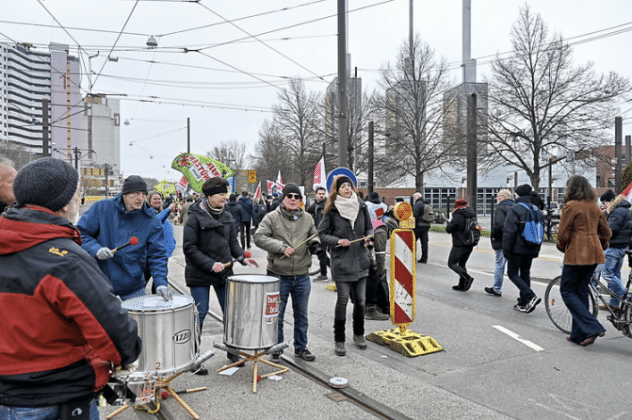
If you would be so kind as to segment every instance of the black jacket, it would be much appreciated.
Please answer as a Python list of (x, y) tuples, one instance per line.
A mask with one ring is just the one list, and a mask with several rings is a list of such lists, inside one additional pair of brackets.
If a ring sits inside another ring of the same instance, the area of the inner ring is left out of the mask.
[[(522, 237), (522, 232), (527, 219), (529, 210), (519, 203), (531, 204), (531, 200), (529, 196), (518, 197), (515, 204), (511, 207), (507, 213), (503, 229), (503, 245), (502, 247), (504, 256), (507, 257), (513, 254), (518, 255), (537, 257), (542, 246), (529, 243)], [(543, 216), (541, 211), (537, 209), (538, 217), (543, 221)]]
[(322, 200), (324, 201), (320, 202), (315, 201), (307, 210), (307, 212), (311, 215), (314, 220), (317, 229), (323, 217), (323, 211), (326, 204), (327, 200)]
[(607, 216), (608, 224), (612, 232), (612, 236), (609, 242), (609, 246), (615, 248), (625, 248), (629, 246), (632, 233), (632, 215), (630, 211), (631, 204), (627, 201), (623, 199)]
[(190, 287), (195, 286), (223, 285), (228, 277), (233, 275), (232, 266), (219, 273), (212, 272), (212, 267), (216, 262), (225, 263), (229, 262), (233, 259), (243, 259), (244, 251), (239, 245), (233, 225), (234, 220), (226, 208), (216, 220), (201, 208), (202, 202), (196, 202), (190, 207), (183, 235), (183, 250), (186, 262), (185, 273), (186, 284)]
[(349, 247), (337, 247), (339, 239), (347, 239), (351, 241), (369, 235), (373, 233), (370, 217), (365, 203), (361, 199), (358, 215), (353, 226), (349, 220), (342, 217), (335, 207), (328, 213), (324, 215), (322, 220), (318, 227), (319, 236), (322, 244), (330, 247), (331, 253), (331, 265), (332, 277), (335, 281), (352, 282), (368, 276), (370, 264), (370, 254), (363, 241), (354, 242)]
[(475, 211), (469, 207), (464, 207), (454, 212), (451, 219), (446, 226), (446, 232), (452, 234), (452, 245), (455, 246), (467, 247), (465, 246), (474, 247), (471, 245), (465, 245), (461, 238), (461, 233), (465, 231), (466, 227), (466, 218), (470, 217), (475, 217), (476, 215)]
[(506, 217), (508, 211), (516, 202), (512, 199), (506, 199), (498, 203), (494, 212), (494, 217), (490, 235), (491, 245), (494, 250), (498, 250), (502, 249), (503, 237), (503, 228)]

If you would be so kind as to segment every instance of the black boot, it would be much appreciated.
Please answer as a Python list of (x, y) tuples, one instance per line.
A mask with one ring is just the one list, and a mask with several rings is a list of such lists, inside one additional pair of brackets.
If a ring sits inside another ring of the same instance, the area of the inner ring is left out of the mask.
[(334, 332), (335, 350), (335, 354), (339, 356), (345, 356), (346, 352), (345, 345), (344, 346), (345, 338), (345, 329), (346, 319), (338, 320), (340, 319), (334, 319)]
[(464, 292), (469, 290), (474, 280), (474, 278), (469, 275), (470, 274), (464, 273), (464, 283), (463, 290)]
[(463, 277), (461, 275), (459, 278), (459, 283), (456, 285), (452, 286), (452, 289), (455, 290), (460, 291), (464, 291), (465, 281)]

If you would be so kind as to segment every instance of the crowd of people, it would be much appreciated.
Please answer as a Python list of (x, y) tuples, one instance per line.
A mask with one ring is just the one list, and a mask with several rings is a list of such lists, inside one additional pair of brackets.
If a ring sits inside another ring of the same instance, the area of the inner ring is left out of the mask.
[[(42, 158), (27, 165), (18, 172), (9, 161), (0, 161), (0, 229), (4, 237), (0, 245), (0, 265), (4, 268), (0, 285), (0, 334), (13, 337), (9, 347), (5, 342), (0, 351), (0, 410), (22, 413), (24, 419), (33, 418), (35, 410), (48, 409), (52, 419), (62, 411), (81, 405), (97, 420), (95, 396), (106, 384), (113, 366), (124, 366), (136, 360), (142, 347), (135, 322), (127, 315), (120, 302), (146, 295), (149, 280), (152, 292), (168, 302), (173, 296), (167, 280), (168, 260), (176, 246), (173, 223), (184, 225), (182, 247), (185, 258), (185, 282), (198, 309), (201, 329), (209, 308), (211, 286), (223, 313), (226, 307), (226, 280), (233, 275), (233, 263), (260, 266), (247, 252), (253, 243), (267, 253), (266, 275), (279, 278), (280, 297), (277, 340), (284, 341), (284, 319), (287, 306), (292, 299), (294, 357), (310, 362), (317, 358), (308, 348), (310, 282), (333, 281), (337, 295), (333, 313), (333, 352), (345, 357), (347, 306), (352, 300), (352, 341), (358, 349), (366, 349), (365, 319), (388, 320), (390, 308), (385, 263), (386, 246), (390, 232), (398, 226), (391, 207), (386, 206), (375, 191), (365, 200), (357, 190), (356, 180), (342, 174), (333, 178), (329, 191), (317, 187), (314, 200), (306, 209), (304, 193), (296, 184), (287, 184), (280, 192), (253, 202), (247, 192), (229, 194), (229, 182), (218, 176), (203, 183), (201, 195), (176, 203), (149, 189), (144, 179), (136, 174), (126, 178), (120, 195), (94, 203), (79, 219), (80, 195), (78, 172), (64, 160)], [(606, 331), (587, 308), (588, 285), (597, 269), (613, 291), (622, 296), (621, 267), (632, 236), (632, 217), (627, 199), (610, 191), (600, 197), (602, 208), (598, 206), (596, 193), (586, 178), (573, 175), (567, 183), (556, 246), (564, 254), (561, 295), (574, 320), (569, 341), (588, 346)], [(530, 268), (542, 245), (524, 234), (529, 223), (543, 224), (542, 203), (526, 183), (512, 191), (500, 189), (490, 234), (496, 261), (493, 286), (483, 289), (493, 297), (502, 297), (504, 272), (519, 291), (515, 310), (530, 314), (541, 301), (531, 287)], [(475, 245), (464, 236), (476, 214), (465, 199), (458, 199), (446, 228), (453, 241), (446, 265), (459, 276), (454, 290), (467, 293), (474, 280), (465, 267)], [(413, 195), (414, 231), (420, 242), (419, 264), (429, 263), (428, 233), (434, 216), (430, 203), (419, 192)], [(321, 270), (313, 280), (308, 277), (313, 255), (317, 255)], [(617, 309), (620, 301), (613, 297), (608, 304)], [(230, 362), (238, 362), (239, 356), (228, 352)], [(203, 365), (195, 374), (209, 374)], [(280, 351), (271, 356), (278, 361)]]

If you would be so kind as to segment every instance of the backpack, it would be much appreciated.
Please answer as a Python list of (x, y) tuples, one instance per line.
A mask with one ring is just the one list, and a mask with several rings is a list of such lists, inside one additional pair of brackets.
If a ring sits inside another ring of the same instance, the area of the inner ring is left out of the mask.
[(538, 214), (537, 208), (531, 203), (529, 207), (526, 203), (521, 202), (520, 204), (528, 210), (527, 218), (523, 229), (521, 235), (527, 243), (535, 245), (540, 245), (543, 240), (544, 228), (542, 218)]
[(434, 212), (432, 208), (429, 204), (424, 204), (424, 208), (423, 213), (421, 218), (426, 222), (430, 223), (434, 222)]
[(477, 246), (479, 242), (481, 234), (482, 229), (474, 217), (465, 217), (465, 230), (459, 232), (460, 238), (464, 245), (469, 246)]

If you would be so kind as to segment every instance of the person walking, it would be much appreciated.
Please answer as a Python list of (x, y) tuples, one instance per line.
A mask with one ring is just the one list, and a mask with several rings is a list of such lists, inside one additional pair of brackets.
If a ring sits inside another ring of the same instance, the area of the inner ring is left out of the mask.
[(493, 296), (502, 297), (502, 288), (506, 263), (502, 248), (503, 234), (503, 227), (506, 217), (508, 211), (515, 203), (513, 199), (511, 191), (507, 189), (501, 189), (497, 194), (497, 205), (494, 212), (494, 216), (490, 234), (490, 241), (495, 254), (495, 265), (494, 282), (493, 287), (484, 287), (485, 292)]
[(250, 249), (251, 239), (251, 225), (254, 218), (254, 207), (252, 201), (249, 197), (247, 191), (243, 191), (237, 202), (241, 211), (241, 228), (240, 233), (241, 245), (243, 249)]
[(475, 211), (468, 206), (467, 200), (463, 199), (459, 199), (455, 201), (451, 219), (446, 226), (446, 232), (452, 234), (452, 247), (448, 259), (448, 267), (459, 275), (459, 281), (457, 285), (452, 286), (453, 290), (465, 292), (469, 290), (474, 280), (474, 278), (468, 274), (466, 264), (474, 248), (474, 244), (469, 244), (464, 239), (469, 229), (467, 225), (467, 219), (475, 217), (476, 215)]
[(114, 366), (124, 366), (133, 363), (140, 355), (141, 345), (136, 322), (130, 318), (113, 291), (109, 282), (93, 258), (80, 247), (82, 237), (72, 222), (76, 219), (80, 207), (79, 190), (79, 173), (62, 159), (42, 158), (27, 164), (15, 177), (13, 187), (17, 204), (0, 215), (0, 266), (2, 270), (0, 292), (0, 419), (32, 420), (70, 418), (70, 413), (83, 412), (82, 419), (99, 420), (99, 414), (95, 396), (107, 383)]
[(569, 178), (566, 184), (566, 191), (564, 197), (564, 204), (558, 229), (556, 246), (564, 255), (560, 292), (563, 300), (572, 317), (571, 333), (567, 340), (580, 345), (585, 346), (593, 344), (597, 337), (605, 335), (605, 329), (591, 312), (588, 307), (589, 297), (589, 283), (597, 265), (606, 262), (604, 252), (608, 246), (612, 233), (605, 216), (600, 210), (596, 202), (596, 195), (589, 181), (584, 176), (576, 175)]
[[(615, 196), (613, 191), (609, 190), (601, 196), (602, 203), (606, 205), (606, 209), (605, 213), (612, 236), (609, 241), (609, 245), (605, 252), (605, 264), (600, 264), (596, 270), (600, 271), (602, 277), (606, 280), (609, 290), (622, 297), (625, 295), (625, 289), (622, 283), (621, 274), (621, 270), (625, 256), (629, 246), (632, 235), (632, 215), (630, 211), (631, 204), (626, 200), (626, 196), (622, 195)], [(613, 310), (618, 310), (620, 303), (619, 299), (612, 294), (608, 303)], [(605, 305), (600, 305), (600, 309), (606, 310)]]
[(527, 241), (522, 235), (530, 212), (536, 216), (541, 223), (544, 219), (541, 211), (531, 203), (531, 186), (526, 183), (515, 188), (515, 192), (518, 197), (515, 204), (508, 210), (503, 228), (503, 254), (507, 262), (507, 275), (520, 291), (517, 303), (513, 309), (527, 314), (534, 311), (537, 305), (541, 302), (541, 298), (536, 296), (531, 287), (530, 271), (533, 259), (537, 258), (542, 244), (535, 244)]
[[(146, 204), (147, 184), (139, 175), (132, 175), (125, 179), (121, 193), (114, 198), (98, 201), (88, 210), (78, 222), (77, 227), (81, 233), (82, 248), (98, 260), (99, 267), (109, 279), (116, 294), (125, 300), (144, 295), (146, 285), (145, 272), (149, 272), (156, 286), (156, 290), (166, 302), (172, 299), (172, 293), (167, 281), (168, 261), (163, 228), (154, 211)], [(128, 246), (117, 251), (116, 248), (130, 242), (131, 237), (136, 237), (138, 241), (137, 245)]]
[[(226, 204), (226, 207), (229, 212), (233, 218), (234, 222), (234, 227), (236, 235), (238, 236), (241, 230), (242, 214), (241, 206), (237, 202), (237, 194), (233, 193), (229, 195), (229, 200)], [(243, 239), (242, 242), (243, 245)]]
[[(314, 220), (316, 228), (318, 227), (322, 219), (327, 197), (326, 190), (324, 187), (317, 187), (315, 202), (308, 208), (307, 212), (311, 215)], [(320, 266), (320, 275), (314, 279), (315, 282), (328, 281), (327, 268), (330, 264), (330, 260), (327, 254), (326, 246), (321, 245), (317, 254)]]
[(418, 262), (423, 264), (427, 263), (428, 257), (428, 246), (429, 238), (428, 233), (432, 223), (428, 220), (424, 219), (424, 215), (426, 211), (426, 206), (430, 206), (430, 203), (425, 203), (421, 193), (415, 192), (413, 195), (414, 205), (413, 210), (413, 214), (415, 218), (415, 226), (414, 230), (415, 236), (420, 241), (421, 247), (421, 255)]
[[(295, 357), (311, 362), (315, 360), (315, 356), (308, 350), (308, 308), (311, 285), (308, 273), (311, 262), (311, 254), (319, 248), (320, 242), (313, 219), (310, 214), (300, 208), (302, 194), (299, 188), (294, 184), (288, 183), (283, 190), (281, 204), (274, 210), (266, 214), (255, 233), (254, 240), (256, 245), (267, 252), (267, 274), (280, 279), (280, 303), (278, 317), (278, 343), (284, 341), (283, 324), (285, 311), (290, 295), (292, 299), (292, 306), (294, 317), (294, 336)], [(273, 354), (273, 361), (280, 358), (281, 352)]]
[(365, 202), (359, 199), (356, 188), (349, 177), (341, 175), (333, 180), (331, 190), (323, 214), (323, 218), (318, 228), (319, 235), (322, 243), (331, 248), (331, 265), (332, 277), (336, 286), (337, 298), (334, 315), (334, 330), (335, 354), (339, 356), (345, 356), (345, 331), (347, 304), (350, 297), (353, 302), (353, 342), (361, 349), (365, 349), (367, 345), (364, 335), (364, 321), (367, 278), (369, 274), (370, 260), (370, 255), (365, 243), (373, 233), (371, 222)]

